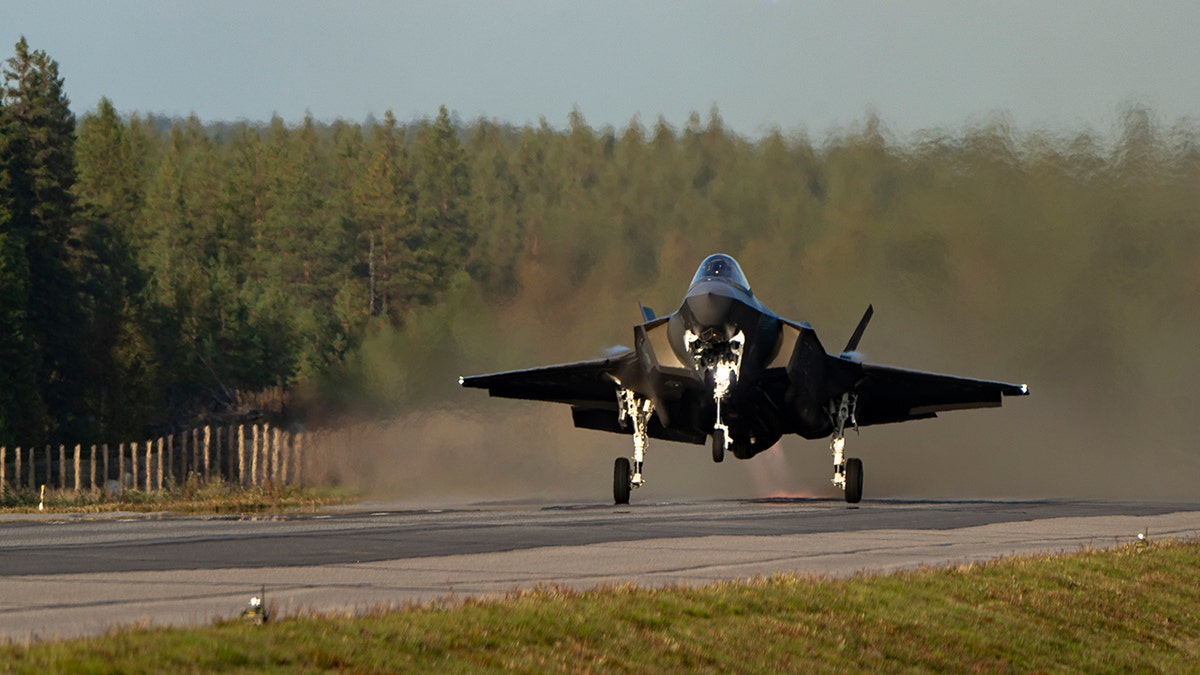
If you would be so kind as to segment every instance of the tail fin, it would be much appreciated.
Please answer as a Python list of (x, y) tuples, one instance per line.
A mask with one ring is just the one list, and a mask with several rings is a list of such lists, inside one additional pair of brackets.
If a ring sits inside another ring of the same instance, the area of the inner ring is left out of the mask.
[(858, 325), (842, 353), (844, 356), (857, 351), (858, 345), (873, 314), (873, 306), (869, 305)]
[(648, 322), (652, 321), (656, 318), (653, 310), (643, 305), (639, 301), (639, 308), (643, 317), (644, 322)]

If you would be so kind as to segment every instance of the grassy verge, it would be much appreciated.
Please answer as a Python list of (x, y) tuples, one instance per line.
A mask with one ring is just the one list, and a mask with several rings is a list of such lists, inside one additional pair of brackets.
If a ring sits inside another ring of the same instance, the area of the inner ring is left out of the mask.
[(303, 510), (350, 502), (359, 497), (354, 491), (344, 488), (301, 488), (292, 486), (257, 488), (246, 488), (223, 482), (203, 482), (192, 479), (182, 485), (158, 491), (147, 492), (128, 490), (118, 496), (109, 496), (96, 492), (76, 495), (70, 492), (48, 491), (45, 496), (44, 509), (39, 511), (40, 494), (30, 491), (9, 492), (0, 502), (0, 513), (61, 513), (166, 512), (188, 514), (253, 513)]
[(481, 670), (647, 672), (684, 671), (778, 672), (785, 671), (976, 671), (1195, 672), (1200, 661), (1200, 544), (1190, 542), (1131, 546), (1112, 551), (1012, 559), (985, 564), (843, 580), (806, 579), (788, 576), (695, 589), (650, 590), (627, 586), (579, 593), (547, 588), (493, 601), (472, 601), (452, 606), (433, 605), (356, 617), (293, 617), (259, 627), (233, 621), (195, 630), (128, 630), (93, 639), (0, 648), (0, 662), (15, 672), (313, 672), (317, 671), (376, 672), (407, 671), (474, 672)]

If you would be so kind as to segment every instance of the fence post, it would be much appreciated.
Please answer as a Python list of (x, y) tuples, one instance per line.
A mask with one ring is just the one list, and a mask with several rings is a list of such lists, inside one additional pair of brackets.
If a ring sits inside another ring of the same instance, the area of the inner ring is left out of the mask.
[(60, 444), (58, 453), (59, 457), (59, 489), (65, 491), (66, 487), (66, 473), (65, 450), (64, 445)]
[(19, 445), (15, 450), (14, 487), (19, 490), (21, 486), (22, 449)]
[(235, 441), (238, 425), (229, 424), (226, 429), (225, 463), (222, 469), (227, 469), (227, 477), (230, 482), (237, 482), (239, 479), (235, 471), (234, 460), (234, 455), (236, 451), (236, 441)]
[(283, 430), (280, 434), (280, 486), (288, 485), (288, 461), (292, 460), (292, 433)]
[(269, 467), (270, 427), (268, 423), (263, 423), (261, 433), (261, 456), (258, 480), (260, 486), (265, 486), (269, 479)]
[(261, 430), (260, 445), (260, 460), (257, 480), (260, 487), (265, 485), (268, 479), (269, 456), (268, 455), (269, 449), (270, 428), (268, 423), (263, 423)]
[(93, 443), (90, 447), (90, 458), (89, 481), (89, 491), (96, 491), (97, 446)]
[(239, 486), (245, 487), (245, 448), (244, 425), (240, 423), (237, 427), (238, 451), (238, 480)]
[(138, 490), (139, 480), (138, 465), (139, 443), (134, 441), (131, 445), (131, 465), (132, 487), (133, 490)]
[(189, 469), (190, 473), (198, 473), (200, 445), (199, 427), (192, 429), (192, 460)]
[(253, 433), (251, 453), (251, 485), (258, 487), (258, 452), (260, 432), (259, 429), (259, 424), (255, 423), (252, 428)]
[(217, 477), (223, 480), (224, 477), (223, 466), (223, 427), (217, 426), (215, 430), (215, 434), (214, 463), (216, 470)]
[(172, 433), (167, 436), (166, 479), (169, 482), (173, 481), (174, 449), (174, 445), (173, 441), (176, 434)]
[(296, 436), (295, 459), (295, 484), (299, 487), (303, 487), (302, 469), (303, 465), (303, 448), (304, 432), (299, 432)]
[(146, 453), (144, 479), (145, 492), (150, 492), (152, 489), (152, 472), (151, 468), (154, 445), (153, 440), (148, 440), (146, 443)]
[(164, 438), (160, 437), (157, 443), (158, 456), (157, 471), (157, 489), (161, 492), (163, 489), (163, 482), (164, 472), (163, 468), (164, 454)]
[(81, 445), (76, 443), (74, 450), (74, 493), (78, 495), (81, 488)]
[(210, 426), (206, 425), (204, 428), (203, 463), (205, 481), (210, 477), (210, 454), (211, 432)]
[(281, 430), (274, 427), (272, 437), (272, 451), (271, 470), (272, 482), (279, 485), (280, 479), (280, 468), (281, 438)]

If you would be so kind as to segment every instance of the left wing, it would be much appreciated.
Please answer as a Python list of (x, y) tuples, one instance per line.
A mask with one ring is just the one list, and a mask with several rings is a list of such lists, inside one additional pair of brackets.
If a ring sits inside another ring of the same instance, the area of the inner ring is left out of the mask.
[(861, 377), (855, 388), (858, 398), (856, 419), (861, 426), (881, 424), (936, 417), (937, 412), (966, 409), (1000, 407), (1003, 396), (1020, 396), (1028, 394), (1028, 386), (958, 377), (863, 363), (861, 367)]
[(615, 393), (616, 385), (612, 377), (622, 368), (637, 360), (635, 353), (630, 350), (623, 353), (606, 358), (477, 376), (460, 377), (460, 385), (468, 387), (487, 389), (490, 396), (520, 399), (545, 401), (590, 407), (596, 404), (615, 404)]

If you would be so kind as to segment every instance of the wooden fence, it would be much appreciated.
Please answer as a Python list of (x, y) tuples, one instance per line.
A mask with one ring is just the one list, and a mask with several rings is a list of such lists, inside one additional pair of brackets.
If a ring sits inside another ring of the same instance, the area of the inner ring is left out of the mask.
[(179, 485), (191, 475), (203, 482), (222, 481), (251, 486), (304, 484), (307, 434), (286, 432), (268, 425), (205, 426), (142, 442), (30, 448), (0, 446), (0, 498), (9, 490), (38, 490), (39, 486), (77, 493), (102, 490), (112, 493), (128, 489), (154, 492)]

